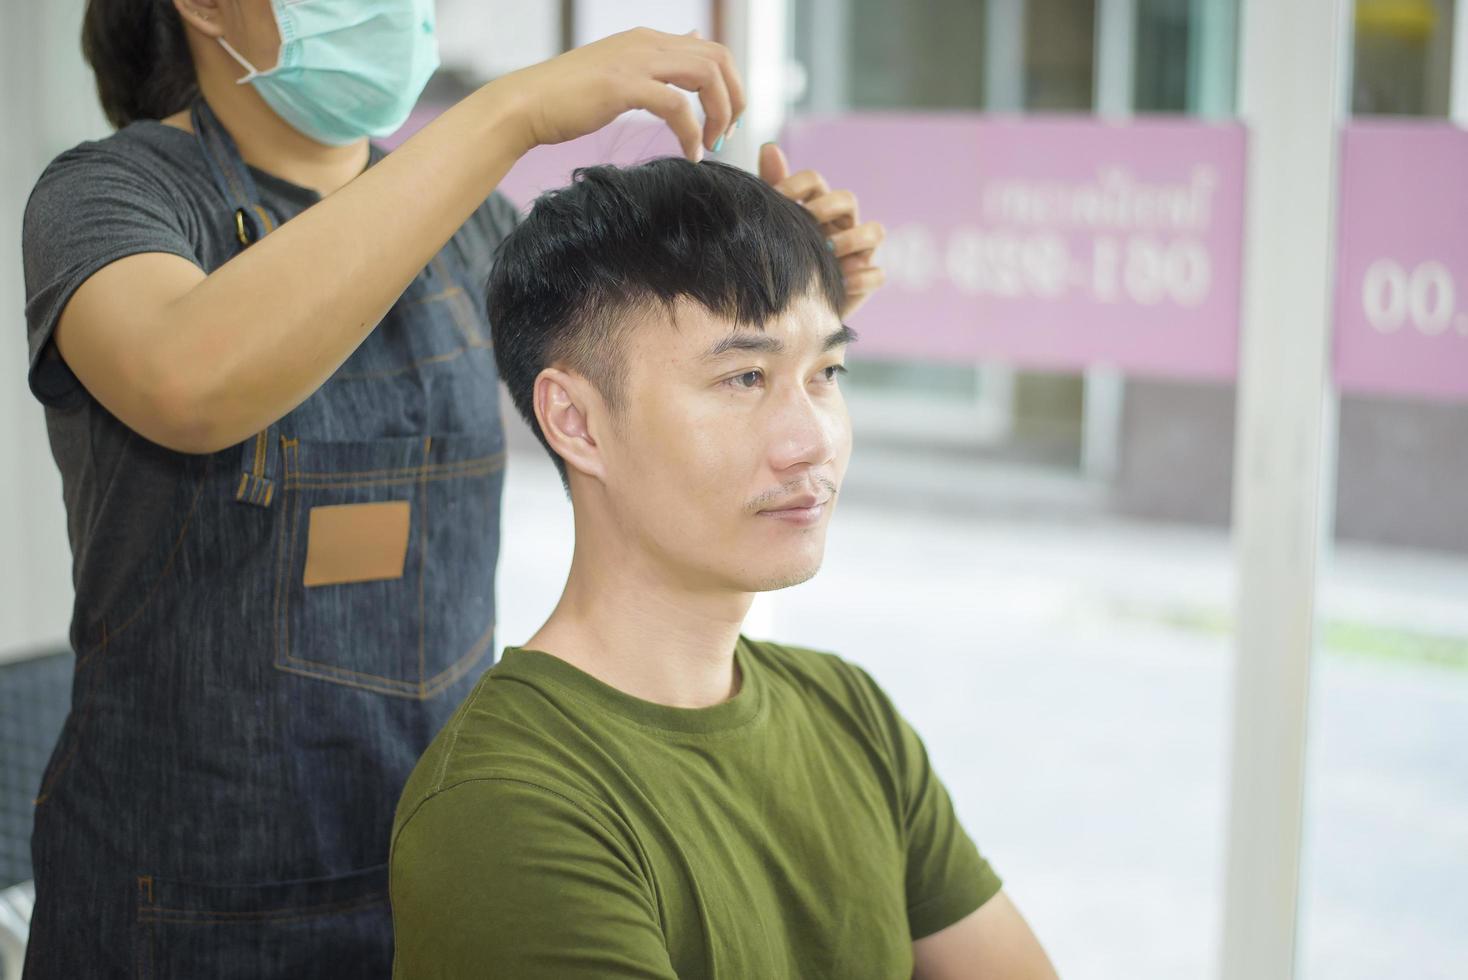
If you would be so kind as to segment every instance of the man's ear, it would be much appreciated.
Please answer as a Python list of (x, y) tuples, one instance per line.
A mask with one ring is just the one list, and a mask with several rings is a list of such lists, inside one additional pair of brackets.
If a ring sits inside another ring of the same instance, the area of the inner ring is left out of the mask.
[(534, 381), (533, 404), (537, 422), (549, 445), (561, 458), (568, 468), (598, 480), (605, 479), (605, 461), (602, 447), (593, 435), (593, 419), (606, 411), (605, 404), (599, 393), (584, 377), (552, 367), (543, 369)]
[(174, 0), (173, 4), (181, 19), (189, 26), (210, 38), (217, 38), (223, 35), (223, 27), (218, 0)]

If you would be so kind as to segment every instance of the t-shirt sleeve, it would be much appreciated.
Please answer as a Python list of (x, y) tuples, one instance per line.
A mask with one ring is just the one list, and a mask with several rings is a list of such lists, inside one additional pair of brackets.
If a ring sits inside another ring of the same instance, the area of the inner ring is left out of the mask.
[(504, 777), (467, 781), (441, 791), (417, 807), (395, 836), (391, 858), (391, 901), (395, 925), (395, 979), (503, 977), (518, 980), (676, 980), (659, 923), (653, 895), (628, 844), (568, 797), (534, 784)]
[(1003, 883), (960, 824), (947, 790), (933, 768), (921, 738), (872, 678), (856, 667), (871, 692), (878, 718), (890, 747), (898, 790), (906, 853), (905, 891), (910, 931), (914, 941), (937, 932), (979, 908), (1001, 889)]
[(59, 156), (43, 172), (31, 194), (23, 219), (22, 239), (29, 360), (28, 380), (33, 393), (43, 404), (64, 408), (81, 393), (80, 383), (60, 357), (52, 340), (61, 313), (77, 289), (91, 276), (109, 263), (133, 254), (152, 252), (174, 253), (197, 263), (199, 258), (189, 238), (174, 195), (140, 163), (96, 143), (85, 143)]

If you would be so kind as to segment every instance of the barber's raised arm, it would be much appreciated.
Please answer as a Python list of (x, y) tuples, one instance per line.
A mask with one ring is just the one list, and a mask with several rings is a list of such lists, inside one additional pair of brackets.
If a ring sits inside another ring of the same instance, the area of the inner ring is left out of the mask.
[(677, 980), (661, 932), (650, 886), (632, 871), (638, 861), (626, 843), (585, 809), (555, 791), (512, 779), (472, 779), (437, 792), (406, 817), (392, 844), (390, 879), (395, 948), (394, 980), (430, 978), (503, 978), (515, 980)]
[[(56, 325), (56, 346), (78, 380), (114, 415), (147, 438), (179, 451), (205, 453), (233, 445), (285, 415), (319, 388), (374, 328), (418, 272), (483, 202), (521, 155), (536, 145), (561, 142), (598, 130), (629, 109), (644, 108), (667, 120), (689, 158), (699, 158), (744, 110), (744, 95), (730, 53), (721, 44), (637, 28), (493, 81), (445, 112), (382, 161), (209, 275), (184, 256), (144, 250), (97, 268), (70, 297)], [(700, 125), (680, 88), (698, 91), (707, 117)]]

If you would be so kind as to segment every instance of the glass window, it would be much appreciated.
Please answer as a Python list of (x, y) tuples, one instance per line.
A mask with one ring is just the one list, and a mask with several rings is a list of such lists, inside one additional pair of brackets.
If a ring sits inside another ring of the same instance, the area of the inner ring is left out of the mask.
[(1189, 108), (1190, 65), (1193, 61), (1190, 43), (1191, 24), (1189, 0), (1138, 0), (1136, 8), (1135, 63), (1133, 106), (1138, 112), (1183, 112)]
[(1357, 114), (1424, 116), (1446, 116), (1450, 91), (1453, 0), (1357, 0), (1355, 7), (1352, 99), (1352, 111)]
[(1026, 4), (1024, 50), (1025, 108), (1032, 111), (1053, 110), (1088, 112), (1092, 109), (1095, 66), (1095, 36), (1096, 6), (1094, 0), (1029, 0)]

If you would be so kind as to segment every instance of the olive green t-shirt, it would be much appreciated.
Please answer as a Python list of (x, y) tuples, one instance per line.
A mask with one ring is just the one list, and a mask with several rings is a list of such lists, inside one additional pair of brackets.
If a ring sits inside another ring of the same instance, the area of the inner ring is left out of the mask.
[(397, 809), (391, 856), (396, 978), (505, 977), (513, 980), (677, 977), (686, 980), (780, 980), (784, 978), (910, 978), (913, 942), (967, 916), (1000, 890), (1000, 881), (965, 833), (918, 737), (867, 673), (834, 655), (740, 638), (734, 654), (742, 679), (735, 697), (706, 709), (675, 708), (633, 698), (547, 653), (512, 647), (484, 677), (418, 763)]

